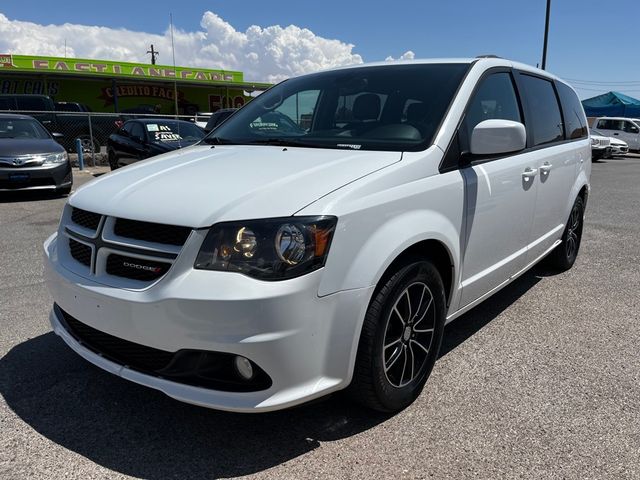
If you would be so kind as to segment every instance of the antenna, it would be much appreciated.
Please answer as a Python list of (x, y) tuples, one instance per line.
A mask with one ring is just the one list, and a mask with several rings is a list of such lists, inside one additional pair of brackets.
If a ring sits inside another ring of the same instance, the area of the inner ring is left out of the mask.
[(152, 43), (150, 46), (150, 50), (149, 50), (145, 53), (150, 54), (151, 54), (151, 61), (152, 65), (156, 65), (156, 58), (159, 54), (160, 53), (156, 50), (154, 50), (154, 46)]
[(175, 50), (174, 39), (173, 24), (172, 13), (170, 13), (170, 26), (171, 38), (172, 54), (173, 60), (174, 82), (174, 91), (175, 113), (177, 119), (178, 113), (178, 99), (177, 82), (176, 71)]

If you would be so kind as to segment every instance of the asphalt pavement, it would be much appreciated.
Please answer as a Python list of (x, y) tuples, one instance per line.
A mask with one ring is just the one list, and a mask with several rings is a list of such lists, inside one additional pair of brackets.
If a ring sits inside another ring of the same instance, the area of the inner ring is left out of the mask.
[[(413, 405), (395, 416), (377, 415), (354, 406), (338, 395), (317, 403), (282, 412), (256, 415), (229, 414), (182, 404), (158, 392), (124, 381), (85, 362), (52, 333), (47, 318), (52, 301), (43, 283), (41, 244), (56, 228), (65, 199), (33, 194), (0, 195), (0, 478), (101, 478), (198, 479), (248, 476), (276, 479), (336, 478), (640, 479), (640, 156), (595, 162), (582, 249), (573, 270), (555, 276), (541, 265), (447, 327), (442, 355), (422, 395)], [(75, 173), (76, 186), (93, 178), (87, 173)]]

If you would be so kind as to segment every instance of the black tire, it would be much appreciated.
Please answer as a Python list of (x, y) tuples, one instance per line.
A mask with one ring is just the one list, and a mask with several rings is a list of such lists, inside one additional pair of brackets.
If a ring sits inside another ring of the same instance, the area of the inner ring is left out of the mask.
[[(420, 394), (438, 356), (444, 330), (445, 314), (445, 292), (440, 274), (431, 262), (414, 258), (403, 264), (395, 273), (383, 280), (375, 292), (366, 314), (358, 348), (353, 378), (347, 392), (355, 401), (371, 409), (382, 412), (396, 412), (410, 405)], [(418, 329), (418, 323), (425, 322), (433, 328), (427, 351), (416, 348), (414, 338), (426, 345), (428, 333), (417, 333), (425, 324)], [(418, 303), (414, 301), (415, 313), (410, 310), (411, 298), (419, 298), (418, 288), (431, 294), (432, 302), (427, 306), (427, 299), (423, 296)], [(414, 369), (404, 385), (405, 366), (410, 359)], [(393, 342), (392, 325), (397, 327), (399, 338)], [(400, 355), (404, 353), (406, 359), (399, 374)], [(403, 312), (399, 312), (402, 308), (400, 301), (408, 297)], [(384, 356), (392, 349), (389, 359)], [(407, 340), (407, 326), (411, 329)], [(423, 299), (426, 310), (421, 310)], [(404, 322), (401, 315), (410, 320)], [(394, 357), (399, 349), (398, 356)]]
[(83, 149), (83, 153), (88, 154), (86, 153), (91, 153), (91, 143), (93, 140), (93, 152), (97, 154), (101, 152), (101, 147), (100, 143), (96, 137), (91, 138), (91, 137), (88, 133), (80, 135), (74, 139), (73, 143), (73, 147), (75, 150), (76, 140), (80, 138)]
[(578, 196), (574, 203), (562, 237), (562, 241), (551, 253), (548, 258), (548, 266), (558, 271), (565, 271), (570, 269), (575, 262), (578, 254), (581, 242), (583, 228), (584, 214), (584, 202), (582, 197)]

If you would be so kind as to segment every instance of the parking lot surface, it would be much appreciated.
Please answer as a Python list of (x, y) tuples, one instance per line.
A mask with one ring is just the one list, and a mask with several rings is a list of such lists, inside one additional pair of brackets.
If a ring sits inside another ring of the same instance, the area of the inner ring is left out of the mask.
[[(314, 404), (282, 412), (256, 415), (229, 414), (182, 404), (155, 391), (128, 382), (93, 367), (71, 351), (50, 330), (47, 317), (52, 301), (43, 283), (41, 244), (55, 229), (65, 200), (47, 196), (13, 195), (0, 198), (0, 478), (225, 478), (249, 475), (272, 479), (331, 478), (493, 478), (640, 479), (640, 162), (638, 155), (595, 163), (581, 253), (572, 271), (554, 276), (541, 265), (447, 327), (441, 356), (422, 395), (411, 407), (394, 416), (377, 415), (354, 406), (339, 395)], [(87, 173), (76, 175), (76, 186), (92, 178)]]

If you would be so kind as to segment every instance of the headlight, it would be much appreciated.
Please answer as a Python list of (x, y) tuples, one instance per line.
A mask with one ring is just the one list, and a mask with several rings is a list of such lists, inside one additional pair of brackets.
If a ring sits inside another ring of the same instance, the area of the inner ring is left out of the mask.
[(205, 239), (196, 260), (194, 267), (198, 269), (238, 272), (262, 280), (283, 280), (303, 275), (324, 266), (337, 220), (335, 217), (322, 216), (318, 217), (290, 217), (240, 222), (226, 222), (212, 226)]
[(61, 163), (66, 162), (68, 158), (68, 154), (65, 152), (61, 152), (59, 153), (54, 153), (46, 154), (44, 157), (44, 164), (50, 164)]
[(596, 138), (591, 138), (591, 145), (593, 146), (597, 146), (599, 144), (599, 140), (595, 139)]

